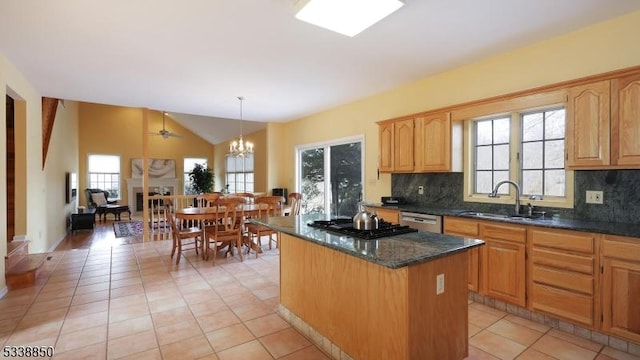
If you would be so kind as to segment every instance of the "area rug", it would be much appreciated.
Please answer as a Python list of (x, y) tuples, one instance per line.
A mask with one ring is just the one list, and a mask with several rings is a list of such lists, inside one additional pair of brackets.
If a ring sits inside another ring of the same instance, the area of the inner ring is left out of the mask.
[(143, 221), (122, 221), (120, 222), (115, 222), (113, 225), (116, 238), (117, 237), (127, 237), (138, 236), (143, 234)]

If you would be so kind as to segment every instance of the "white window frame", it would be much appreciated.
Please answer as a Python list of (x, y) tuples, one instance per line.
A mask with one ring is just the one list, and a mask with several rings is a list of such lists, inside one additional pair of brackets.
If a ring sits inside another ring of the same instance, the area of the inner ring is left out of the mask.
[[(510, 130), (509, 179), (521, 185), (522, 177), (520, 153), (521, 153), (521, 114), (548, 110), (564, 106), (566, 109), (566, 103), (549, 103), (551, 104), (513, 111), (503, 112), (466, 119), (464, 126), (464, 193), (463, 200), (469, 202), (504, 204), (515, 204), (515, 191), (513, 186), (503, 185), (500, 190), (505, 191), (508, 187), (508, 193), (496, 198), (490, 198), (485, 194), (475, 193), (475, 169), (474, 162), (475, 158), (474, 133), (473, 129), (474, 121), (483, 120), (505, 116), (511, 116)], [(574, 172), (566, 167), (565, 163), (565, 185), (566, 197), (545, 196), (541, 199), (531, 199), (525, 196), (520, 197), (521, 204), (530, 203), (535, 206), (570, 208), (574, 208)]]
[[(224, 189), (232, 193), (237, 192), (255, 192), (255, 158), (253, 154), (249, 154), (248, 157), (251, 157), (251, 161), (249, 165), (246, 165), (246, 161), (247, 157), (244, 157), (228, 155), (225, 156), (225, 175), (224, 180), (225, 182)], [(229, 160), (231, 158), (244, 160), (243, 167), (242, 171), (237, 171), (229, 172)], [(234, 183), (234, 187), (231, 187), (228, 180), (230, 175), (233, 175), (235, 179), (233, 183)], [(236, 179), (239, 174), (243, 174), (244, 181), (240, 182)], [(247, 182), (247, 175), (251, 175), (253, 182)], [(237, 184), (242, 184), (243, 188), (238, 190)], [(229, 184), (230, 188), (226, 188)]]
[[(96, 183), (97, 182), (92, 181), (92, 175), (99, 175), (110, 176), (117, 175), (118, 179), (117, 181), (108, 181), (113, 185), (115, 185), (118, 193), (118, 197), (111, 197), (108, 199), (117, 200), (122, 199), (122, 165), (121, 156), (116, 154), (99, 154), (95, 153), (93, 154), (88, 154), (87, 159), (87, 188), (99, 188), (105, 190), (110, 190), (110, 187), (107, 187), (105, 181), (100, 182)], [(96, 172), (92, 171), (91, 164), (91, 158), (94, 156), (98, 156), (113, 157), (118, 159), (118, 172)]]
[[(365, 153), (365, 140), (364, 135), (356, 135), (358, 136), (347, 137), (328, 141), (299, 145), (295, 147), (295, 186), (296, 192), (301, 192), (302, 187), (301, 176), (301, 157), (303, 151), (315, 148), (322, 147), (329, 150), (331, 146), (350, 144), (348, 143), (360, 142), (361, 146), (361, 178), (363, 199), (366, 199), (365, 168)], [(324, 175), (330, 174), (330, 151), (324, 151)], [(324, 192), (325, 196), (324, 200), (325, 206), (330, 203), (331, 200), (330, 181), (325, 181)], [(325, 211), (329, 216), (331, 211)]]

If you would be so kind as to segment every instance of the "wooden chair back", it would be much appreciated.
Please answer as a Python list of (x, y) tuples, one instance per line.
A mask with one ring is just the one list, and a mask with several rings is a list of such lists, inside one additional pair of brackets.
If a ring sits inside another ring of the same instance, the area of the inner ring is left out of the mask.
[(255, 202), (255, 195), (252, 193), (244, 192), (240, 192), (238, 193), (232, 194), (232, 196), (242, 197), (245, 198), (247, 204), (250, 204)]
[(258, 216), (283, 216), (283, 205), (285, 201), (284, 197), (280, 196), (262, 196), (255, 199), (256, 204), (266, 204), (267, 206), (263, 208), (262, 205), (258, 210)]
[(215, 206), (216, 201), (220, 198), (222, 194), (220, 193), (208, 193), (206, 194), (201, 194), (196, 197), (197, 205), (197, 207), (210, 207)]
[(218, 216), (220, 220), (219, 224), (216, 227), (216, 232), (220, 233), (225, 232), (230, 232), (234, 233), (242, 230), (242, 225), (244, 217), (244, 211), (242, 206), (245, 202), (244, 198), (238, 197), (221, 197), (216, 201), (215, 206), (217, 206)]
[(291, 216), (295, 216), (300, 214), (301, 205), (303, 196), (302, 193), (293, 192), (288, 195), (290, 206), (290, 211), (289, 215)]

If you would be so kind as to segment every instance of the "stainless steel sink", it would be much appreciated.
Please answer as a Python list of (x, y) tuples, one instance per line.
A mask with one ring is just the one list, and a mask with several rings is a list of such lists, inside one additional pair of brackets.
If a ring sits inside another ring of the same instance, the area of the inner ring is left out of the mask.
[(535, 214), (531, 216), (523, 214), (502, 214), (470, 211), (466, 211), (459, 214), (461, 215), (479, 218), (494, 219), (508, 219), (528, 221), (542, 220), (544, 219), (544, 215)]

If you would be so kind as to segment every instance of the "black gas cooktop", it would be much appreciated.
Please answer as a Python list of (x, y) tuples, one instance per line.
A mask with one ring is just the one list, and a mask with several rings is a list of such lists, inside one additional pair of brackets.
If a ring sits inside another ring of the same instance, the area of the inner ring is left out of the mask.
[(370, 230), (359, 230), (354, 228), (352, 219), (348, 218), (337, 218), (329, 220), (318, 220), (307, 224), (308, 226), (325, 230), (343, 235), (351, 236), (362, 239), (375, 239), (413, 232), (417, 232), (418, 230), (406, 226), (390, 223), (383, 220), (379, 220), (378, 229)]

